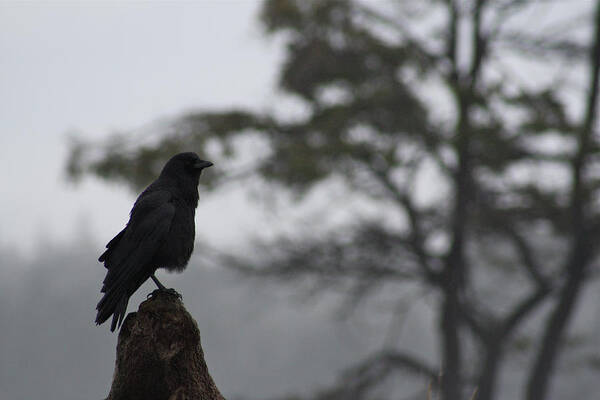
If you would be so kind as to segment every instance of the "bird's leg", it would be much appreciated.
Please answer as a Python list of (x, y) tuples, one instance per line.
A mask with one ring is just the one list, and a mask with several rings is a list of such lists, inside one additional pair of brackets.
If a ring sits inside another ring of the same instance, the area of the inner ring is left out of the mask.
[(180, 299), (182, 298), (181, 294), (178, 293), (175, 289), (171, 288), (167, 288), (158, 280), (154, 274), (150, 276), (156, 285), (157, 285), (158, 289), (148, 295), (148, 297), (152, 296), (157, 292), (165, 292), (173, 295), (178, 297)]
[(159, 290), (163, 290), (164, 291), (168, 289), (158, 280), (154, 274), (153, 274), (150, 276), (151, 278), (157, 286)]

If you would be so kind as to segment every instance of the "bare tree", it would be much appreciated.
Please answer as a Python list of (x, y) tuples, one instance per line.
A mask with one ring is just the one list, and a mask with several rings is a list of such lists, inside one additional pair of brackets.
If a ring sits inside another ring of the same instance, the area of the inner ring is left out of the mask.
[[(571, 2), (582, 9), (582, 16), (534, 21), (555, 4), (549, 1), (491, 0), (379, 3), (333, 0), (323, 1), (265, 0), (260, 18), (269, 33), (283, 35), (288, 50), (280, 72), (280, 88), (302, 105), (305, 112), (298, 118), (282, 118), (279, 113), (232, 110), (221, 112), (198, 111), (181, 116), (154, 143), (136, 149), (122, 136), (100, 144), (74, 143), (68, 168), (73, 178), (88, 173), (141, 186), (154, 174), (159, 161), (182, 149), (214, 150), (216, 159), (233, 160), (244, 151), (238, 140), (252, 133), (269, 148), (250, 170), (227, 171), (212, 182), (215, 188), (231, 179), (262, 179), (274, 191), (290, 191), (301, 196), (331, 180), (343, 181), (348, 198), (360, 195), (394, 218), (355, 219), (342, 229), (281, 238), (265, 247), (258, 267), (239, 265), (245, 272), (289, 282), (310, 281), (314, 291), (342, 291), (349, 310), (370, 299), (401, 300), (408, 288), (418, 287), (434, 299), (439, 347), (438, 362), (430, 365), (421, 355), (407, 352), (388, 341), (383, 349), (347, 371), (345, 378), (317, 398), (366, 399), (389, 378), (400, 373), (422, 375), (447, 400), (467, 398), (476, 390), (478, 400), (490, 400), (498, 395), (498, 376), (525, 323), (547, 317), (538, 313), (543, 302), (552, 307), (537, 345), (526, 354), (535, 358), (524, 394), (527, 399), (546, 399), (554, 365), (579, 293), (588, 281), (597, 256), (600, 209), (594, 200), (600, 181), (593, 173), (598, 166), (597, 114), (598, 66), (598, 34), (583, 39), (580, 29), (600, 29), (598, 14), (592, 19), (588, 2)], [(583, 118), (571, 106), (573, 95), (586, 105)], [(579, 82), (577, 71), (590, 69), (588, 82)], [(432, 187), (421, 192), (426, 172)], [(500, 284), (505, 290), (490, 290)], [(391, 316), (403, 311), (397, 306)]]

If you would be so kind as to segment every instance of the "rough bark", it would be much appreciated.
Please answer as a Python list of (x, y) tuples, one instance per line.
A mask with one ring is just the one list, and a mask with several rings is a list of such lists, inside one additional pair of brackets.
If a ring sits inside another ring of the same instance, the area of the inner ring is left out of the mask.
[(208, 371), (200, 341), (200, 332), (195, 321), (187, 311), (178, 297), (168, 293), (156, 291), (148, 300), (142, 302), (137, 312), (130, 313), (125, 320), (119, 334), (117, 349), (117, 357), (112, 386), (107, 400), (224, 400)]

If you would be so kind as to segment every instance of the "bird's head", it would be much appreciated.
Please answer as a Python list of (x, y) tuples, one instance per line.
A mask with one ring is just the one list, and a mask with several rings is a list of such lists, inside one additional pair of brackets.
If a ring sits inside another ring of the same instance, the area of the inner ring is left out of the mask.
[(166, 164), (161, 173), (161, 175), (166, 175), (172, 178), (193, 178), (197, 183), (203, 169), (207, 168), (213, 165), (213, 162), (202, 160), (195, 152), (183, 152), (185, 153), (180, 153), (172, 157)]

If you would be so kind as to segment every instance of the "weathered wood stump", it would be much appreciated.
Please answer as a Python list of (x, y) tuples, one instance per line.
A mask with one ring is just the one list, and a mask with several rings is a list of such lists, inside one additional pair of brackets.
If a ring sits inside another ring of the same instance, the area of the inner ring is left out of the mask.
[(187, 311), (178, 297), (168, 293), (156, 291), (149, 299), (141, 303), (137, 312), (130, 313), (126, 318), (119, 333), (116, 364), (111, 389), (107, 400), (224, 400), (208, 371), (200, 341), (200, 332), (195, 321)]

